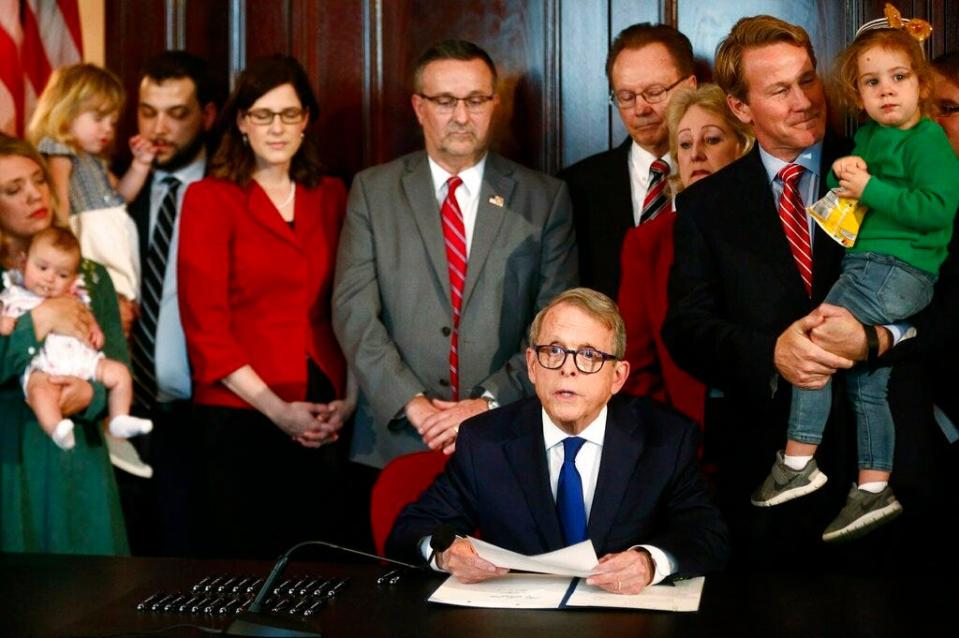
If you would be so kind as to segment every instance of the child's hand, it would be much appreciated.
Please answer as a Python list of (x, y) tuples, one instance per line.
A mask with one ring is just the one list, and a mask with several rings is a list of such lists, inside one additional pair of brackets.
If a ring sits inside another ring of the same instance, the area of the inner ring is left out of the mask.
[(869, 169), (866, 163), (860, 156), (846, 156), (835, 160), (832, 166), (832, 169), (838, 180), (843, 179), (844, 173), (849, 170), (859, 169), (864, 170)]
[(16, 320), (12, 317), (8, 316), (0, 317), (0, 335), (8, 336), (12, 333), (14, 329), (16, 324)]
[(91, 347), (96, 350), (101, 350), (105, 342), (105, 336), (102, 330), (96, 321), (94, 321), (91, 327), (88, 341)]
[(139, 307), (137, 303), (128, 299), (123, 296), (118, 294), (117, 296), (122, 330), (125, 338), (129, 339), (132, 333), (132, 327), (134, 322), (139, 316)]
[(129, 146), (135, 163), (139, 164), (147, 168), (151, 167), (156, 155), (156, 148), (150, 140), (144, 136), (138, 134), (131, 137), (129, 141)]
[(843, 168), (843, 172), (839, 179), (839, 189), (838, 196), (846, 198), (861, 199), (862, 195), (871, 176), (869, 172), (863, 168), (856, 166), (848, 166)]

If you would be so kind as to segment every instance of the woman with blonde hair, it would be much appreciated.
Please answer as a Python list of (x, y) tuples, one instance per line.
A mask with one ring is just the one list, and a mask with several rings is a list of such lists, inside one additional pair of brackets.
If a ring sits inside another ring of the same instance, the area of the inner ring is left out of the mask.
[[(80, 265), (90, 297), (90, 309), (72, 295), (47, 299), (19, 318), (11, 334), (0, 337), (0, 474), (0, 552), (36, 552), (102, 554), (125, 554), (129, 552), (114, 475), (98, 422), (106, 413), (106, 398), (102, 384), (65, 376), (55, 380), (61, 386), (59, 409), (75, 421), (75, 446), (69, 451), (59, 448), (37, 423), (33, 410), (25, 401), (20, 377), (48, 335), (55, 333), (87, 340), (98, 325), (105, 337), (103, 352), (112, 359), (127, 362), (126, 343), (121, 333), (116, 293), (104, 267), (84, 259)], [(29, 143), (0, 134), (0, 239), (4, 248), (0, 256), (0, 273), (16, 266), (34, 235), (51, 227), (53, 216), (48, 175), (43, 159)]]
[[(622, 391), (639, 396), (650, 396), (670, 405), (702, 425), (706, 391), (701, 383), (676, 366), (662, 341), (661, 330), (667, 308), (667, 282), (673, 258), (673, 227), (676, 217), (675, 200), (673, 207), (627, 233), (621, 253), (622, 275), (618, 301), (627, 329), (626, 359), (630, 362), (631, 373)], [(752, 147), (753, 138), (750, 132), (728, 109), (724, 92), (715, 84), (705, 84), (696, 89), (688, 89), (674, 93), (666, 113), (671, 157), (675, 157), (679, 168), (678, 175), (670, 178), (674, 196), (694, 182), (705, 178), (742, 156)]]

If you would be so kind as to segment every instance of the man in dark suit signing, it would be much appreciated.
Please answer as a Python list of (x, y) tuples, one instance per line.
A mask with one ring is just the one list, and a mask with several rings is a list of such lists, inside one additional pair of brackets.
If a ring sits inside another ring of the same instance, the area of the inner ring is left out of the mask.
[[(441, 522), (464, 534), (478, 530), (485, 541), (525, 554), (544, 553), (589, 539), (602, 559), (587, 583), (618, 593), (633, 593), (672, 574), (690, 576), (722, 568), (727, 554), (726, 529), (706, 493), (696, 462), (698, 430), (690, 421), (645, 399), (611, 400), (628, 377), (629, 364), (621, 359), (625, 349), (625, 330), (615, 305), (608, 297), (590, 289), (578, 288), (563, 292), (538, 314), (532, 325), (525, 361), (538, 398), (521, 401), (469, 420), (462, 428), (455, 452), (446, 470), (419, 500), (399, 514), (386, 550), (407, 557), (428, 548), (428, 538)], [(458, 537), (446, 551), (437, 554), (437, 565), (465, 582), (475, 582), (507, 573), (478, 557), (469, 541)]]
[(686, 36), (670, 26), (639, 23), (625, 29), (614, 39), (607, 57), (606, 72), (611, 88), (610, 101), (616, 108), (630, 136), (618, 147), (586, 158), (562, 171), (559, 175), (569, 186), (579, 247), (581, 284), (595, 289), (615, 299), (619, 291), (621, 246), (628, 230), (652, 219), (671, 205), (667, 178), (677, 167), (668, 150), (668, 132), (665, 114), (671, 95), (685, 87), (696, 88), (692, 47)]

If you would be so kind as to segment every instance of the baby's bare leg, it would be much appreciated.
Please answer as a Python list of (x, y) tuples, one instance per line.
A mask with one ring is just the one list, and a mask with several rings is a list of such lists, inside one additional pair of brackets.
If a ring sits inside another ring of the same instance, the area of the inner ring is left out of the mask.
[(124, 438), (146, 433), (152, 430), (152, 421), (129, 416), (133, 396), (132, 383), (132, 378), (127, 367), (123, 364), (117, 361), (104, 358), (98, 363), (97, 372), (97, 379), (108, 389), (109, 427), (112, 435)]
[(73, 447), (75, 442), (73, 431), (74, 425), (72, 421), (64, 418), (59, 406), (61, 389), (60, 385), (49, 383), (49, 377), (46, 373), (35, 371), (30, 374), (27, 382), (26, 393), (27, 402), (33, 410), (41, 427), (54, 441), (61, 449), (69, 449)]

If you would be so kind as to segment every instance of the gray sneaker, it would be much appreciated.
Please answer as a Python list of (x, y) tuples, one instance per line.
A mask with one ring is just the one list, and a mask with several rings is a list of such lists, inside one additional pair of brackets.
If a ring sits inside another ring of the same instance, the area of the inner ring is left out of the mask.
[(752, 505), (760, 507), (768, 507), (781, 504), (808, 494), (817, 490), (827, 482), (827, 476), (820, 471), (814, 458), (809, 461), (804, 469), (796, 471), (786, 466), (783, 460), (783, 451), (778, 451), (776, 455), (776, 461), (772, 467), (770, 474), (763, 483), (751, 496)]
[(902, 507), (888, 485), (879, 494), (861, 490), (854, 484), (847, 497), (847, 502), (838, 515), (828, 526), (822, 536), (823, 541), (834, 542), (851, 540), (862, 536), (897, 517), (902, 511)]

